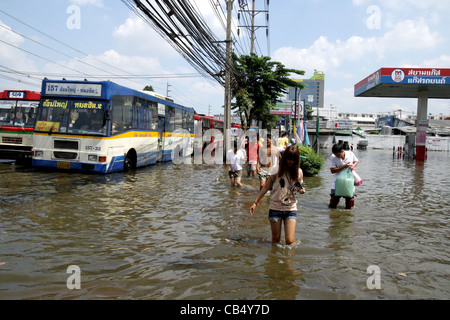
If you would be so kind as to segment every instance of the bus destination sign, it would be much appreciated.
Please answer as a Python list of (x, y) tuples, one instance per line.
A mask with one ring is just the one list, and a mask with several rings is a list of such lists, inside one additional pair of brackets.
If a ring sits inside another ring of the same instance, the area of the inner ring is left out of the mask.
[(25, 99), (26, 97), (26, 93), (22, 91), (8, 91), (8, 98), (15, 99)]
[(45, 88), (45, 94), (51, 95), (70, 96), (78, 96), (101, 97), (102, 95), (102, 84), (88, 83), (84, 84), (84, 83), (48, 82), (47, 81)]

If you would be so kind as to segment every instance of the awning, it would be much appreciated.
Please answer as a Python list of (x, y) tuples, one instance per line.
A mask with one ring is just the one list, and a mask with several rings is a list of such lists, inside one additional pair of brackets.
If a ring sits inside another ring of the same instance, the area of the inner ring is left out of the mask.
[(419, 91), (428, 91), (428, 98), (445, 99), (450, 98), (450, 69), (426, 69), (404, 68), (382, 68), (355, 85), (355, 97), (377, 97), (400, 98), (418, 98)]

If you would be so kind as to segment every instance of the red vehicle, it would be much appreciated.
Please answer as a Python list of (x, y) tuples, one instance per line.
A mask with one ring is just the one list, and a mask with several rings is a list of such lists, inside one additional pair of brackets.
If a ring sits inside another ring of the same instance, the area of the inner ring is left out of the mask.
[(238, 137), (240, 133), (241, 126), (239, 124), (233, 123), (231, 125), (231, 136), (234, 137)]
[(40, 101), (40, 93), (31, 91), (21, 90), (15, 91), (11, 90), (0, 92), (0, 159), (23, 160), (31, 160), (31, 153), (33, 145), (33, 131), (35, 123), (36, 111)]
[(211, 129), (215, 129), (219, 131), (223, 136), (224, 130), (224, 121), (216, 119), (214, 117), (196, 113), (194, 118), (195, 120), (195, 133), (194, 148), (201, 148), (200, 150), (203, 152), (207, 145), (214, 142), (215, 138), (214, 139), (214, 134), (211, 134)]

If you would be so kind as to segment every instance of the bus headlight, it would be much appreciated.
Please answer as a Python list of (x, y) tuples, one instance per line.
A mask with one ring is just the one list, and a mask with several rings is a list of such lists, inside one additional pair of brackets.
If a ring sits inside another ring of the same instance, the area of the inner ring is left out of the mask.
[(88, 155), (88, 161), (95, 162), (97, 162), (97, 155)]
[(42, 159), (43, 155), (43, 151), (40, 151), (34, 150), (34, 157), (41, 157)]

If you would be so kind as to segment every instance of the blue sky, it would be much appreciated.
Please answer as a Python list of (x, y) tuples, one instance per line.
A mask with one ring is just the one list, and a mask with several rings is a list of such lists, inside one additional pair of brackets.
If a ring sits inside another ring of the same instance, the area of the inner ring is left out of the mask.
[[(110, 75), (112, 81), (139, 89), (150, 83), (158, 93), (165, 94), (169, 82), (170, 96), (182, 104), (194, 107), (200, 113), (221, 113), (223, 102), (223, 88), (212, 81), (201, 77), (183, 78), (173, 76), (196, 72), (193, 68), (152, 29), (138, 18), (119, 0), (2, 0), (0, 18), (0, 70), (8, 70), (12, 73), (0, 72), (0, 90), (13, 89), (23, 89), (40, 90), (39, 82), (42, 77), (76, 79), (85, 78), (96, 80), (88, 76)], [(421, 67), (450, 68), (450, 1), (436, 0), (308, 0), (271, 0), (270, 5), (270, 57), (288, 67), (306, 71), (305, 78), (311, 77), (315, 68), (326, 73), (325, 94), (325, 107), (333, 106), (344, 112), (391, 112), (399, 108), (407, 112), (416, 112), (418, 102), (414, 99), (394, 99), (354, 98), (353, 89), (355, 84), (381, 67)], [(218, 38), (225, 38), (225, 33), (215, 15), (211, 11), (210, 0), (190, 0), (195, 2), (210, 27)], [(435, 114), (450, 114), (450, 100), (429, 100), (429, 112)], [(257, 31), (258, 43), (258, 54), (268, 55), (265, 31), (261, 29)], [(158, 78), (113, 79), (113, 75), (158, 75)], [(263, 9), (263, 0), (257, 0), (257, 9)], [(74, 19), (73, 7), (79, 11), (79, 19)], [(264, 16), (259, 14), (256, 23), (262, 23)], [(248, 39), (241, 38), (240, 43), (248, 43)], [(17, 75), (17, 71), (24, 72), (25, 77)], [(225, 9), (225, 0), (218, 1)], [(234, 21), (235, 28), (240, 22)]]

